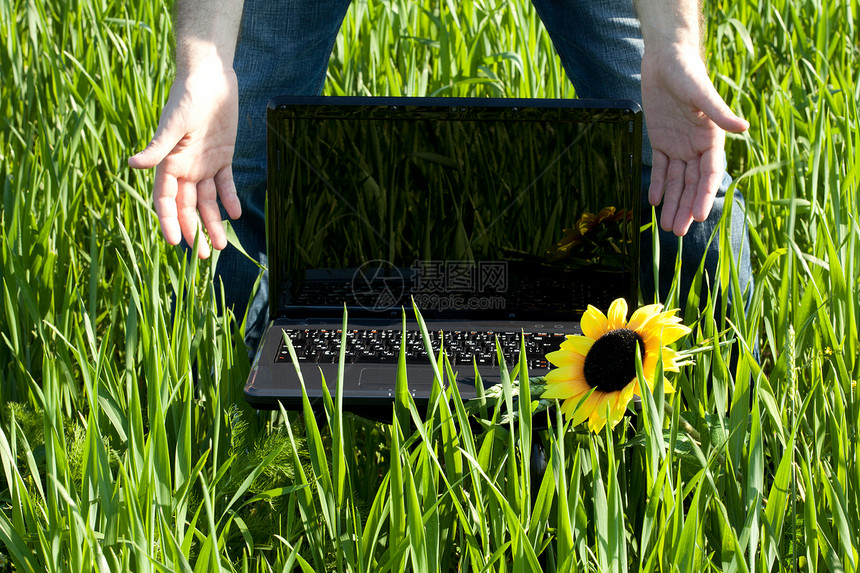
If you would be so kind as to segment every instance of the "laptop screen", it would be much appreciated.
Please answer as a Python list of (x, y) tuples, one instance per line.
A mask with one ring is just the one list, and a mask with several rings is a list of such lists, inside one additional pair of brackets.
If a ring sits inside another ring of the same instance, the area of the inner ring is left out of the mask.
[(619, 295), (635, 303), (638, 262), (638, 218), (641, 136), (641, 114), (632, 102), (590, 102), (582, 100), (526, 100), (291, 97), (272, 100), (268, 112), (268, 185), (267, 226), (270, 279), (270, 310), (273, 317), (341, 315), (346, 305), (352, 316), (396, 316), (414, 300), (425, 318), (439, 318), (577, 319), (589, 304), (604, 308)]

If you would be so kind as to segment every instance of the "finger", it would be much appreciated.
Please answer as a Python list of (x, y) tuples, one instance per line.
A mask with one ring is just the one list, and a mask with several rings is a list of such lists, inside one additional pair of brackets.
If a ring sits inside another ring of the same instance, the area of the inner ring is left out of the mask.
[(214, 248), (220, 250), (226, 247), (226, 238), (221, 221), (220, 211), (218, 207), (216, 185), (213, 179), (206, 179), (197, 183), (197, 207), (203, 224), (206, 229), (213, 247)]
[(663, 202), (661, 218), (661, 228), (666, 231), (672, 231), (673, 229), (675, 216), (684, 186), (684, 175), (686, 167), (686, 163), (680, 160), (672, 160), (669, 165), (667, 173), (667, 182)]
[(242, 211), (232, 174), (232, 167), (229, 165), (219, 170), (216, 174), (214, 180), (221, 202), (231, 219), (236, 219), (240, 217)]
[(745, 131), (749, 128), (749, 122), (736, 115), (725, 102), (710, 82), (701, 96), (701, 100), (696, 103), (703, 113), (722, 129), (729, 132), (738, 133)]
[[(178, 190), (176, 203), (177, 207), (177, 215), (182, 234), (186, 242), (189, 246), (193, 246), (196, 236), (200, 229), (200, 222), (197, 211), (197, 192), (196, 183), (183, 179), (178, 182)], [(209, 248), (204, 236), (201, 235), (198, 247), (198, 256), (201, 258), (207, 258), (209, 254)]]
[(653, 150), (651, 180), (649, 190), (649, 200), (650, 204), (655, 206), (659, 205), (664, 193), (664, 189), (666, 184), (667, 170), (669, 163), (668, 157), (660, 151)]
[(702, 156), (701, 163), (701, 174), (696, 195), (696, 200), (693, 206), (692, 215), (696, 221), (704, 221), (709, 215), (724, 175), (723, 158), (723, 153), (711, 150), (707, 152)]
[(177, 179), (166, 172), (160, 165), (156, 168), (153, 193), (153, 201), (163, 236), (168, 243), (172, 245), (179, 244), (181, 237), (180, 227), (177, 218), (177, 208), (176, 204), (177, 186)]
[(676, 236), (684, 236), (687, 232), (693, 220), (692, 211), (698, 187), (700, 171), (699, 170), (699, 162), (698, 159), (686, 163), (685, 174), (684, 189), (679, 201), (673, 224), (673, 231)]
[(170, 153), (185, 134), (184, 123), (177, 113), (165, 110), (162, 114), (159, 124), (153, 137), (145, 149), (128, 159), (129, 166), (136, 169), (148, 169), (154, 167), (163, 161), (166, 156)]

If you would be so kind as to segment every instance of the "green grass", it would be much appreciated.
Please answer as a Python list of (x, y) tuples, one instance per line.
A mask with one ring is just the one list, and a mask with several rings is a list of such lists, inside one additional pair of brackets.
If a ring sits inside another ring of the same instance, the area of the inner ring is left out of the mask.
[[(698, 322), (686, 346), (736, 338), (744, 351), (736, 377), (727, 369), (727, 349), (714, 344), (673, 379), (680, 392), (644, 396), (645, 415), (596, 437), (570, 428), (552, 413), (547, 431), (514, 421), (494, 405), (439, 399), (421, 413), (402, 391), (393, 407), (394, 424), (379, 424), (341, 412), (336, 394), (321, 417), (282, 412), (259, 414), (246, 406), (240, 392), (250, 365), (241, 349), (240, 321), (217, 313), (209, 263), (190, 261), (160, 239), (148, 196), (151, 174), (130, 173), (125, 160), (151, 137), (170, 80), (169, 7), (157, 2), (11, 0), (0, 4), (0, 178), (3, 202), (0, 256), (0, 554), (0, 571), (87, 571), (472, 570), (601, 570), (856, 571), (860, 562), (860, 466), (858, 462), (860, 269), (858, 171), (860, 152), (857, 3), (796, 0), (709, 2), (708, 60), (722, 94), (752, 125), (749, 134), (728, 140), (728, 162), (747, 200), (755, 278), (752, 309), (747, 317), (714, 309)], [(573, 92), (530, 6), (518, 3), (400, 1), (354, 3), (336, 47), (325, 92), (335, 94), (572, 97)], [(513, 402), (513, 379), (528, 380), (521, 368), (512, 364), (500, 397), (505, 410), (528, 414), (527, 401)], [(531, 443), (543, 443), (549, 468), (540, 480), (530, 473)], [(738, 288), (731, 260), (721, 260), (720, 288)], [(758, 340), (764, 361), (759, 369), (748, 352)], [(469, 424), (469, 407), (486, 423)], [(439, 378), (453, 375), (441, 360)]]

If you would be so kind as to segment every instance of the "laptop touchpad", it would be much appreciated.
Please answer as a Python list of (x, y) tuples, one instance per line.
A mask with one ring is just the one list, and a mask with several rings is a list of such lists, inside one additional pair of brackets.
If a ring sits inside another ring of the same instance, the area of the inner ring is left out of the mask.
[[(359, 381), (359, 386), (366, 391), (376, 391), (388, 393), (393, 396), (395, 389), (394, 373), (392, 368), (378, 368), (368, 367), (361, 370)], [(420, 367), (410, 366), (407, 379), (409, 391), (414, 395), (418, 392), (429, 393), (432, 388), (434, 380), (434, 374), (431, 367)]]

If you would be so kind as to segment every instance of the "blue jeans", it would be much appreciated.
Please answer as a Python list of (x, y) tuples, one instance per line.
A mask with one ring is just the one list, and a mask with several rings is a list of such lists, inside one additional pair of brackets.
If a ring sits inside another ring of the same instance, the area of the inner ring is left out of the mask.
[[(239, 120), (233, 172), (244, 215), (233, 224), (243, 248), (263, 265), (267, 264), (265, 237), (265, 191), (266, 187), (265, 118), (267, 100), (276, 95), (319, 95), (325, 80), (329, 56), (350, 0), (283, 0), (277, 3), (266, 0), (246, 0), (234, 65), (239, 81)], [(532, 0), (580, 98), (631, 99), (641, 103), (640, 72), (643, 44), (632, 0)], [(704, 254), (712, 286), (718, 255), (716, 240), (708, 246), (712, 233), (723, 213), (724, 194), (731, 180), (726, 174), (709, 220), (694, 224), (683, 242), (681, 289), (683, 309), (688, 289)], [(259, 269), (231, 246), (220, 255), (215, 278), (224, 282), (227, 305), (233, 307), (241, 321)], [(732, 222), (733, 251), (739, 266), (742, 289), (751, 281), (748, 238), (744, 222), (742, 197), (736, 191)], [(259, 290), (247, 309), (246, 342), (254, 350), (268, 319), (268, 281), (264, 274)], [(673, 279), (677, 249), (675, 236), (661, 231), (659, 290), (663, 299)], [(650, 234), (642, 236), (640, 264), (640, 287), (645, 301), (655, 298)], [(647, 200), (651, 153), (646, 131), (643, 137), (643, 220), (650, 221), (651, 210)]]

